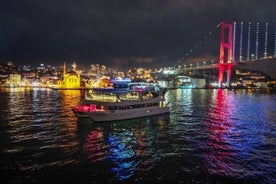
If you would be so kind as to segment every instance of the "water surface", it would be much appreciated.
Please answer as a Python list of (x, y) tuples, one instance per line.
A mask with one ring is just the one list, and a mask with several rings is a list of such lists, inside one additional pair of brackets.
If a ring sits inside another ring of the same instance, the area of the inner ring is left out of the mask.
[(45, 183), (79, 181), (79, 183), (163, 183), (167, 182), (172, 183), (276, 183), (276, 93), (272, 91), (253, 90), (225, 90), (185, 89), (169, 90), (165, 96), (170, 103), (170, 114), (118, 122), (102, 123), (92, 123), (86, 119), (78, 120), (71, 111), (71, 107), (78, 104), (81, 99), (81, 92), (72, 90), (51, 90), (1, 89), (0, 100), (0, 117), (1, 179), (1, 183)]

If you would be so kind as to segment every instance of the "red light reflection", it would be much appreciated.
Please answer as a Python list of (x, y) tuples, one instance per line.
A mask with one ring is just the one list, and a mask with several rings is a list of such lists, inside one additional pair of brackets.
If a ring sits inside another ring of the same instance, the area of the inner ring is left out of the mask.
[(228, 161), (233, 159), (235, 155), (232, 147), (230, 141), (229, 143), (228, 137), (233, 127), (230, 119), (231, 115), (231, 96), (223, 93), (228, 93), (225, 90), (219, 89), (216, 94), (214, 94), (212, 101), (212, 106), (208, 113), (209, 121), (204, 123), (207, 127), (209, 139), (205, 146), (206, 154), (204, 154), (204, 159), (205, 157), (207, 171), (212, 174), (232, 175), (233, 173), (231, 164), (232, 163)]

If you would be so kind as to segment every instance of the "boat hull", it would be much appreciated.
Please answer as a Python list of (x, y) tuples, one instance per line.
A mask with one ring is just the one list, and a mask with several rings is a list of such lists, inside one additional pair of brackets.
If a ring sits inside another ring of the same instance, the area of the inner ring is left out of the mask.
[(123, 120), (139, 118), (144, 117), (157, 115), (162, 114), (169, 113), (169, 107), (164, 107), (154, 106), (152, 107), (147, 107), (136, 109), (119, 110), (109, 111), (88, 112), (78, 112), (73, 110), (77, 117), (80, 118), (89, 118), (94, 122), (106, 122)]

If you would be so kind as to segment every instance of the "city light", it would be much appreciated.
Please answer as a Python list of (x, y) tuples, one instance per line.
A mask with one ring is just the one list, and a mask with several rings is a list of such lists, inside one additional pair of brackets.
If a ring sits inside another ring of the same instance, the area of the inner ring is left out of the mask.
[[(41, 64), (35, 68), (26, 65), (14, 72), (12, 61), (10, 61), (4, 66), (0, 66), (1, 73), (7, 73), (5, 67), (10, 69), (9, 73), (1, 76), (1, 86), (10, 87), (40, 88), (63, 89), (80, 89), (103, 88), (110, 88), (114, 87), (113, 83), (115, 79), (122, 82), (138, 81), (155, 82), (164, 87), (172, 88), (192, 86), (194, 88), (198, 87), (202, 88), (210, 86), (209, 84), (217, 80), (221, 83), (226, 79), (228, 87), (232, 87), (230, 80), (237, 80), (229, 73), (235, 72), (230, 65), (241, 65), (235, 60), (244, 61), (251, 61), (255, 60), (259, 61), (265, 59), (273, 59), (273, 56), (276, 57), (276, 28), (274, 28), (274, 42), (269, 40), (270, 31), (269, 27), (269, 23), (265, 23), (265, 29), (260, 29), (261, 25), (258, 21), (254, 30), (250, 22), (247, 23), (247, 30), (245, 31), (244, 22), (223, 23), (222, 21), (216, 28), (221, 26), (224, 27), (223, 42), (220, 46), (220, 50), (221, 54), (218, 59), (210, 58), (206, 57), (200, 57), (188, 60), (186, 63), (179, 63), (185, 58), (178, 59), (178, 65), (156, 69), (139, 67), (140, 68), (132, 68), (125, 72), (114, 69), (108, 69), (106, 66), (98, 64), (91, 64), (87, 70), (77, 70), (77, 66), (75, 62), (67, 70), (66, 65), (55, 67), (45, 64)], [(191, 84), (185, 84), (177, 79), (178, 76), (186, 75), (194, 79)], [(241, 83), (243, 88), (250, 85), (259, 86), (256, 81), (245, 83), (238, 81), (233, 82)], [(210, 69), (217, 69), (220, 68), (219, 76), (213, 72), (206, 77), (206, 73)], [(239, 45), (239, 60), (235, 55), (236, 45)], [(243, 47), (247, 42), (246, 55), (246, 60), (243, 56)], [(258, 59), (260, 49), (265, 56)], [(252, 42), (255, 38), (255, 53), (253, 50)], [(207, 39), (213, 32), (209, 32), (208, 36), (204, 36), (203, 39)], [(205, 80), (206, 85), (202, 85), (201, 78)], [(256, 71), (248, 75), (257, 76)], [(275, 48), (273, 53), (267, 53), (273, 50), (270, 46)], [(264, 82), (271, 82), (266, 77)], [(239, 29), (239, 37), (237, 37), (237, 29)], [(198, 44), (194, 44), (194, 48), (198, 48)], [(222, 65), (218, 65), (219, 58)], [(227, 77), (222, 76), (227, 73)], [(237, 44), (237, 39), (239, 39), (239, 43)], [(252, 36), (256, 33), (256, 37)], [(260, 48), (259, 42), (262, 44)], [(240, 27), (236, 28), (238, 24)], [(228, 40), (225, 39), (229, 36)]]

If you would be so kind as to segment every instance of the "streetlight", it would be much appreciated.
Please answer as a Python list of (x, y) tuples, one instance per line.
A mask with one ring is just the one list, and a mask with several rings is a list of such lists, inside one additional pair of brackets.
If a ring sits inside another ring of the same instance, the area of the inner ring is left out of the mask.
[(254, 59), (254, 54), (251, 54), (251, 57), (253, 61)]

